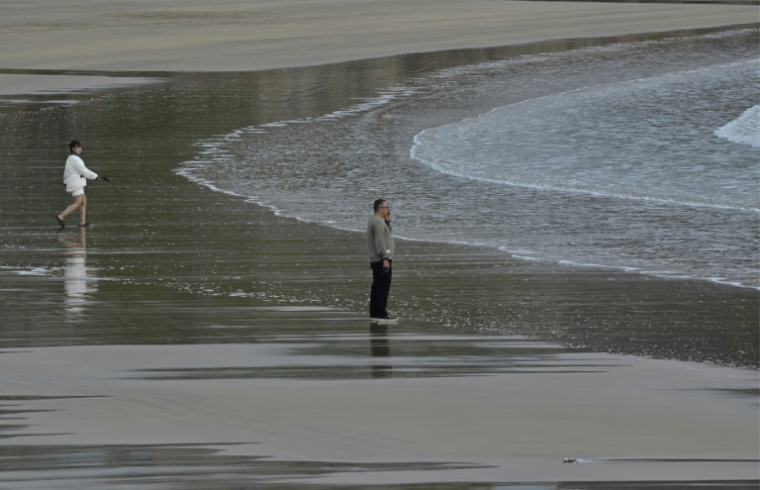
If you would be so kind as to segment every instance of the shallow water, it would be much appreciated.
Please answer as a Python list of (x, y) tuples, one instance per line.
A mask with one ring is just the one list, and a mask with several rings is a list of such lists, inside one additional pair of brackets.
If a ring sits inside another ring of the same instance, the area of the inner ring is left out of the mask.
[(391, 199), (397, 236), (428, 241), (489, 246), (524, 260), (581, 264), (667, 277), (694, 278), (757, 288), (760, 265), (760, 191), (759, 142), (732, 142), (760, 131), (760, 119), (744, 116), (742, 125), (727, 126), (753, 107), (759, 86), (755, 30), (726, 34), (613, 44), (552, 53), (522, 54), (411, 77), (373, 97), (324, 114), (242, 127), (226, 135), (201, 142), (199, 155), (181, 165), (178, 173), (211, 188), (271, 207), (280, 215), (355, 231), (363, 230), (362, 205), (381, 195)]

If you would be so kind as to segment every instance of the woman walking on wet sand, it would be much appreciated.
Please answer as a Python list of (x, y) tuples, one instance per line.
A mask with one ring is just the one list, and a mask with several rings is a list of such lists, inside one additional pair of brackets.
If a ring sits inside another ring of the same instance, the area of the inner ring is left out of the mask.
[(80, 218), (79, 223), (79, 227), (85, 227), (91, 225), (86, 220), (86, 209), (87, 201), (84, 191), (88, 179), (92, 180), (105, 179), (87, 168), (80, 156), (82, 149), (81, 143), (76, 140), (72, 140), (69, 145), (70, 154), (66, 162), (63, 177), (64, 184), (66, 185), (66, 191), (72, 194), (73, 198), (73, 202), (61, 213), (55, 216), (62, 229), (65, 225), (64, 219), (68, 215), (78, 209)]

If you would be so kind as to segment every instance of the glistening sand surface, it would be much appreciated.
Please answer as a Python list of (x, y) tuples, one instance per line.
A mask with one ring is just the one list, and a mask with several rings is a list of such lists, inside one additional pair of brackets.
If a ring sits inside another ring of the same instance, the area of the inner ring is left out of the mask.
[[(354, 485), (385, 482), (513, 482), (647, 480), (750, 480), (757, 475), (757, 404), (741, 392), (757, 386), (757, 374), (736, 369), (588, 353), (569, 353), (514, 338), (479, 336), (436, 336), (400, 332), (374, 336), (346, 331), (317, 335), (310, 339), (281, 337), (269, 343), (220, 345), (61, 347), (2, 352), (3, 364), (12, 363), (12, 375), (5, 374), (4, 388), (15, 396), (62, 397), (50, 400), (23, 400), (15, 409), (30, 424), (11, 444), (35, 447), (38, 455), (53, 451), (41, 441), (66, 447), (112, 445), (141, 448), (157, 445), (188, 445), (223, 448), (225, 456), (262, 457), (296, 467), (282, 479), (298, 478), (302, 483), (344, 483)], [(350, 472), (339, 468), (307, 477), (297, 469), (297, 461), (358, 466)], [(237, 480), (250, 483), (262, 479), (262, 473), (236, 468)], [(218, 472), (212, 459), (191, 471), (209, 477)], [(440, 348), (441, 354), (404, 356), (405, 350)], [(30, 476), (6, 466), (2, 480)], [(118, 481), (134, 481), (113, 467), (105, 468)], [(457, 349), (481, 349), (477, 355), (462, 358)], [(567, 456), (581, 460), (573, 464), (562, 463)], [(161, 473), (160, 461), (147, 463)], [(98, 470), (97, 459), (84, 466)], [(91, 485), (91, 478), (84, 478), (83, 489)], [(336, 346), (353, 352), (334, 353)], [(43, 482), (45, 472), (31, 479)], [(346, 380), (334, 375), (344, 369)], [(168, 480), (186, 481), (187, 475)], [(438, 369), (450, 372), (438, 378)]]

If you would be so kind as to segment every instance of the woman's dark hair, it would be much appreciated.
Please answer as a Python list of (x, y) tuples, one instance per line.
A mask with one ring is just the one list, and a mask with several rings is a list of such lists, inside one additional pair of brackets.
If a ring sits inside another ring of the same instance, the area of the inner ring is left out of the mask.
[(73, 152), (74, 148), (79, 147), (81, 147), (81, 143), (77, 140), (72, 140), (69, 144), (70, 153), (71, 152)]

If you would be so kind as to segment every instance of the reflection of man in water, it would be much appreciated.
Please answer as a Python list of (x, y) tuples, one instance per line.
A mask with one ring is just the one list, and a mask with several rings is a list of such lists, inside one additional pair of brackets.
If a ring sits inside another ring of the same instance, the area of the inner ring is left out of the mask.
[[(374, 324), (370, 326), (370, 339), (371, 353), (372, 357), (391, 357), (387, 334), (388, 330), (387, 326)], [(375, 363), (372, 367), (372, 377), (377, 378), (387, 378), (393, 376), (392, 365)]]
[(88, 279), (86, 264), (86, 232), (85, 228), (80, 228), (77, 241), (70, 240), (67, 235), (59, 234), (59, 241), (68, 247), (65, 253), (64, 272), (64, 288), (67, 296), (65, 302), (67, 313), (81, 313), (87, 301), (86, 295), (95, 291), (96, 289), (94, 281)]

